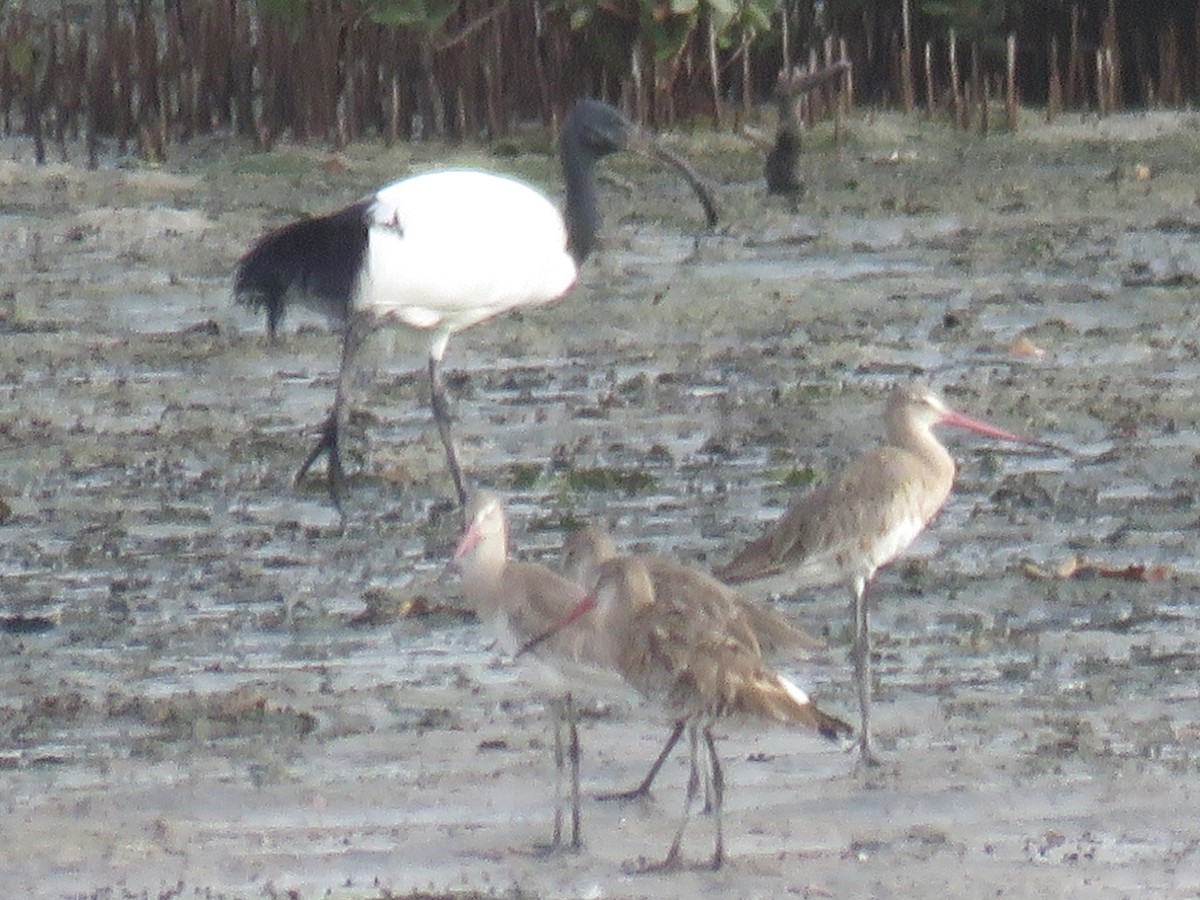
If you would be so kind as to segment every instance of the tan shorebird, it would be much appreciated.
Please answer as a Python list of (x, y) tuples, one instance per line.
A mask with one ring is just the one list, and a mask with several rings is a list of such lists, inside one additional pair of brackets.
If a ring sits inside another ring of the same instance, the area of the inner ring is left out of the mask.
[[(752, 602), (708, 574), (665, 557), (653, 555), (641, 555), (636, 558), (645, 566), (652, 581), (656, 596), (669, 598), (669, 603), (699, 606), (704, 614), (724, 623), (728, 629), (768, 659), (826, 648), (824, 642), (810, 635), (771, 608)], [(610, 534), (598, 525), (591, 524), (569, 533), (564, 541), (560, 559), (560, 569), (564, 576), (587, 589), (594, 588), (600, 564), (620, 556), (617, 546)], [(685, 730), (686, 718), (681, 718), (676, 721), (663, 748), (642, 781), (634, 789), (596, 794), (598, 800), (632, 800), (649, 796), (651, 785)]]
[(739, 584), (767, 579), (785, 579), (793, 589), (840, 582), (850, 590), (854, 632), (852, 652), (860, 711), (859, 743), (862, 760), (869, 765), (880, 764), (873, 750), (869, 725), (871, 673), (866, 587), (878, 570), (901, 554), (920, 534), (944, 505), (951, 491), (956, 471), (953, 458), (932, 432), (936, 426), (958, 427), (1007, 441), (1047, 446), (950, 409), (932, 390), (921, 386), (896, 386), (884, 407), (885, 445), (868, 453), (815, 489), (793, 500), (781, 518), (714, 573), (725, 583)]
[[(586, 596), (581, 587), (543, 566), (508, 559), (507, 517), (500, 497), (483, 491), (470, 497), (466, 511), (466, 526), (451, 562), (460, 571), (464, 594), (482, 621), (495, 632), (503, 649), (515, 654), (520, 646), (542, 634)], [(552, 705), (555, 726), (556, 806), (551, 850), (562, 847), (564, 749), (562, 735), (564, 724), (567, 731), (567, 753), (571, 768), (571, 849), (582, 847), (579, 776), (580, 756), (576, 711), (572, 687), (579, 684), (616, 683), (607, 664), (607, 658), (589, 628), (581, 627), (555, 636), (540, 649), (536, 659), (543, 664), (540, 674), (563, 698)]]
[(684, 591), (659, 592), (655, 583), (667, 583), (653, 576), (644, 557), (617, 557), (597, 566), (595, 584), (588, 596), (544, 634), (522, 648), (522, 653), (579, 626), (596, 642), (613, 669), (642, 696), (661, 705), (672, 716), (685, 722), (689, 737), (690, 768), (682, 817), (665, 859), (646, 870), (676, 869), (682, 866), (682, 841), (701, 779), (699, 739), (703, 735), (714, 818), (714, 849), (709, 866), (717, 870), (724, 862), (722, 815), (725, 783), (712, 729), (717, 720), (738, 720), (754, 724), (775, 723), (809, 728), (832, 740), (853, 733), (850, 725), (818, 709), (803, 691), (764, 662), (752, 635), (731, 625), (730, 620), (688, 600)]

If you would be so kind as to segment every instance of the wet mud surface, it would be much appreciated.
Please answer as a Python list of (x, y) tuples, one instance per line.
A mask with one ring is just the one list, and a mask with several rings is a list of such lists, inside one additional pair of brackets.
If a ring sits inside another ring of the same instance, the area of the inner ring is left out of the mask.
[[(961, 467), (955, 494), (933, 527), (874, 584), (878, 744), (892, 765), (859, 773), (848, 751), (786, 730), (722, 732), (729, 864), (719, 873), (629, 874), (629, 863), (664, 853), (677, 822), (686, 770), (682, 755), (666, 766), (652, 803), (584, 805), (584, 852), (541, 859), (529, 851), (550, 833), (553, 779), (547, 714), (528, 670), (497, 652), (442, 573), (458, 522), (425, 394), (423, 340), (400, 332), (380, 339), (361, 389), (344, 530), (318, 478), (291, 484), (333, 394), (339, 340), (320, 324), (295, 315), (277, 345), (229, 297), (232, 263), (258, 233), (304, 212), (327, 212), (432, 159), (515, 171), (557, 195), (558, 173), (545, 153), (362, 147), (337, 155), (300, 147), (259, 155), (220, 143), (191, 146), (164, 168), (32, 166), (16, 143), (0, 165), (0, 736), (0, 871), (16, 896), (374, 897), (413, 892), (546, 896), (923, 896), (1186, 897), (1200, 894), (1200, 574), (1196, 561), (1200, 332), (1200, 211), (1194, 161), (1200, 117), (1155, 115), (1040, 125), (984, 140), (889, 116), (856, 121), (842, 148), (814, 134), (802, 165), (809, 191), (797, 205), (763, 197), (760, 152), (738, 138), (675, 140), (718, 185), (726, 223), (709, 235), (685, 186), (631, 159), (604, 166), (605, 243), (564, 302), (480, 326), (452, 340), (446, 364), (464, 462), (473, 480), (506, 494), (521, 556), (552, 562), (565, 529), (592, 517), (609, 522), (622, 544), (712, 566), (778, 514), (790, 495), (879, 440), (884, 393), (899, 378), (931, 381), (960, 409), (1069, 448), (1060, 452), (944, 435)], [(667, 733), (659, 713), (598, 694), (583, 727), (585, 789), (593, 792), (637, 781)], [(777, 602), (831, 649), (784, 665), (832, 711), (855, 721), (846, 596), (834, 586)], [(711, 822), (697, 817), (689, 831), (688, 858), (708, 856)]]

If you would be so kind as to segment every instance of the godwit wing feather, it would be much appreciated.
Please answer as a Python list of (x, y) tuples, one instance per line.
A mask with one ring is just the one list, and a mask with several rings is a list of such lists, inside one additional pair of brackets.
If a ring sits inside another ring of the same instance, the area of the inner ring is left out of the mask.
[(882, 447), (859, 459), (828, 483), (793, 501), (779, 521), (747, 546), (716, 574), (723, 580), (736, 584), (787, 574), (800, 586), (843, 581), (860, 572), (867, 578), (912, 543), (945, 502), (951, 488), (953, 469), (947, 479), (941, 471), (931, 471), (916, 455), (900, 447)]
[(610, 665), (639, 693), (661, 705), (688, 729), (691, 765), (682, 818), (665, 860), (650, 869), (670, 869), (679, 866), (682, 840), (699, 783), (697, 733), (703, 729), (708, 755), (715, 834), (712, 867), (719, 868), (724, 858), (721, 815), (724, 781), (710, 726), (717, 720), (730, 718), (789, 724), (810, 728), (833, 740), (852, 731), (849, 725), (816, 709), (804, 692), (767, 666), (751, 633), (748, 641), (742, 628), (731, 630), (728, 604), (715, 604), (716, 616), (706, 611), (704, 604), (691, 603), (685, 590), (658, 590), (646, 563), (642, 557), (615, 557), (596, 567), (592, 592), (556, 624), (555, 629), (582, 627), (598, 634)]
[[(659, 598), (683, 594), (682, 602), (699, 607), (706, 614), (728, 624), (730, 629), (757, 644), (764, 656), (773, 657), (789, 652), (825, 649), (825, 643), (809, 634), (774, 609), (751, 601), (709, 574), (662, 556), (640, 555), (636, 558), (647, 568)], [(563, 546), (560, 568), (566, 576), (588, 588), (594, 585), (597, 566), (619, 555), (618, 548), (608, 533), (598, 526), (591, 525), (569, 534)]]
[[(505, 626), (510, 636), (505, 642), (506, 652), (515, 653), (523, 645), (545, 632), (565, 613), (585, 597), (585, 592), (576, 584), (537, 564), (509, 561), (504, 569), (505, 589), (524, 598), (521, 604), (508, 606), (504, 611)], [(547, 639), (544, 649), (550, 655), (577, 663), (585, 663), (596, 656), (588, 640), (591, 632), (587, 629), (563, 630)]]
[[(657, 556), (640, 556), (636, 559), (647, 568), (657, 597), (682, 597), (683, 602), (698, 606), (703, 614), (713, 616), (725, 623), (747, 643), (756, 644), (765, 656), (778, 656), (788, 651), (822, 649), (825, 644), (809, 635), (773, 609), (753, 603), (705, 573)], [(597, 568), (602, 562), (619, 557), (619, 550), (609, 533), (597, 525), (589, 525), (568, 535), (563, 544), (560, 567), (564, 575), (587, 588), (595, 587)], [(601, 794), (598, 799), (630, 799), (646, 796), (661, 766), (683, 732), (687, 720), (680, 717), (656, 761), (635, 789)]]
[(834, 728), (832, 717), (817, 716), (806, 694), (771, 670), (763, 661), (757, 642), (738, 630), (730, 630), (728, 621), (688, 602), (685, 592), (659, 591), (641, 557), (627, 557), (610, 560), (598, 569), (598, 631), (607, 636), (615, 667), (637, 691), (683, 717), (710, 720), (729, 717), (766, 720), (806, 726), (831, 736), (848, 731), (850, 727)]

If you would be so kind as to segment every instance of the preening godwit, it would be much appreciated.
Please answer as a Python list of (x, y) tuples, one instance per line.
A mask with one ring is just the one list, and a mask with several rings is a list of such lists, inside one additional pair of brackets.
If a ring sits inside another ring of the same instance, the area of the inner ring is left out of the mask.
[[(772, 609), (750, 601), (706, 573), (683, 565), (666, 557), (643, 555), (636, 557), (647, 569), (657, 597), (666, 597), (671, 604), (695, 605), (707, 616), (724, 623), (729, 630), (769, 659), (792, 653), (805, 652), (824, 648), (825, 643), (808, 634)], [(614, 540), (607, 531), (593, 524), (567, 534), (561, 553), (560, 568), (564, 576), (588, 589), (594, 587), (600, 565), (620, 555)], [(649, 771), (637, 787), (624, 791), (601, 793), (596, 798), (603, 800), (631, 800), (648, 796), (654, 780), (684, 731), (687, 720), (679, 719)]]
[(777, 522), (743, 548), (729, 563), (714, 572), (723, 582), (739, 584), (782, 576), (796, 588), (841, 582), (849, 589), (854, 627), (852, 654), (861, 717), (859, 739), (862, 760), (869, 765), (879, 764), (872, 746), (869, 724), (871, 676), (868, 607), (864, 591), (878, 569), (896, 558), (916, 539), (947, 501), (956, 472), (953, 458), (932, 432), (937, 425), (962, 428), (1002, 440), (1046, 446), (950, 409), (933, 391), (921, 386), (898, 386), (890, 394), (884, 411), (885, 445), (866, 454), (814, 490), (795, 499)]
[(593, 248), (599, 225), (594, 169), (599, 159), (623, 149), (637, 150), (671, 163), (685, 175), (703, 203), (710, 226), (716, 221), (716, 207), (707, 189), (685, 162), (659, 145), (615, 108), (587, 98), (576, 103), (563, 125), (560, 149), (566, 188), (565, 218), (540, 191), (507, 176), (472, 170), (437, 171), (405, 178), (340, 211), (286, 225), (260, 239), (238, 264), (234, 288), (235, 298), (254, 309), (266, 309), (268, 329), (273, 335), (288, 305), (298, 304), (322, 313), (345, 328), (338, 385), (332, 410), (321, 428), (321, 437), (296, 475), (299, 480), (322, 453), (328, 453), (328, 484), (333, 501), (340, 511), (344, 482), (339, 443), (346, 424), (355, 356), (366, 339), (380, 326), (403, 326), (429, 332), (428, 368), (432, 409), (461, 506), (467, 505), (467, 490), (451, 433), (451, 416), (439, 367), (452, 334), (510, 309), (558, 300), (575, 284), (579, 267)]
[(702, 606), (686, 601), (684, 592), (659, 592), (643, 557), (617, 557), (597, 567), (595, 583), (589, 595), (545, 633), (525, 646), (522, 651), (540, 646), (543, 641), (581, 626), (615, 671), (644, 697), (661, 705), (674, 720), (684, 722), (689, 735), (690, 769), (682, 817), (665, 859), (651, 869), (673, 869), (682, 866), (682, 841), (701, 780), (699, 738), (704, 738), (715, 830), (711, 868), (719, 868), (724, 860), (722, 815), (725, 783), (712, 729), (717, 721), (736, 720), (757, 724), (776, 723), (813, 729), (831, 740), (852, 733), (850, 726), (818, 709), (801, 689), (765, 664), (752, 636)]

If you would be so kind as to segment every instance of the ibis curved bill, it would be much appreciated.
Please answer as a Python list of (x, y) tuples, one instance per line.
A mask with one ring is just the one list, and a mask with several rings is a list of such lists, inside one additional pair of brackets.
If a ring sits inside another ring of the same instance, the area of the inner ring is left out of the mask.
[(436, 171), (405, 178), (335, 213), (291, 223), (265, 235), (239, 260), (234, 281), (234, 298), (251, 309), (265, 311), (268, 330), (273, 336), (289, 307), (299, 305), (323, 314), (345, 330), (336, 396), (318, 441), (296, 475), (299, 480), (322, 454), (327, 454), (330, 497), (341, 512), (344, 483), (339, 441), (345, 430), (355, 358), (362, 345), (378, 327), (406, 327), (427, 332), (431, 405), (461, 507), (467, 505), (467, 489), (451, 431), (451, 415), (439, 367), (452, 334), (511, 309), (556, 301), (574, 285), (581, 264), (592, 251), (600, 224), (594, 167), (604, 157), (626, 148), (649, 154), (677, 168), (699, 196), (710, 228), (718, 215), (711, 192), (687, 162), (660, 145), (615, 108), (589, 98), (576, 103), (562, 125), (560, 153), (566, 188), (565, 216), (539, 190), (508, 176), (475, 170)]

